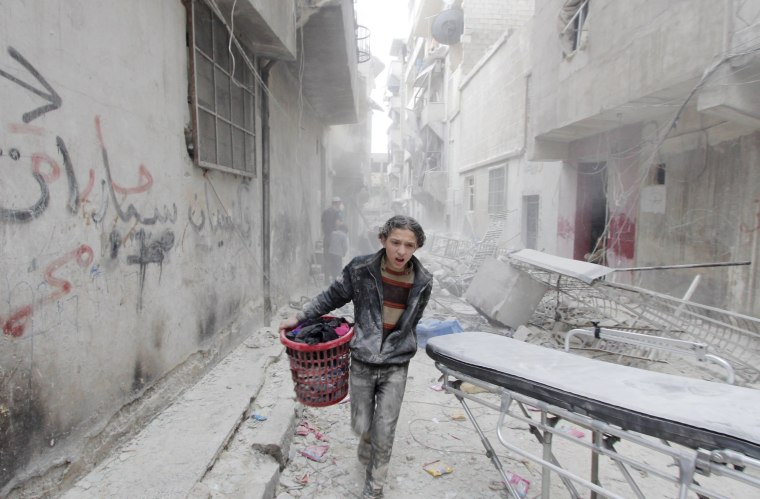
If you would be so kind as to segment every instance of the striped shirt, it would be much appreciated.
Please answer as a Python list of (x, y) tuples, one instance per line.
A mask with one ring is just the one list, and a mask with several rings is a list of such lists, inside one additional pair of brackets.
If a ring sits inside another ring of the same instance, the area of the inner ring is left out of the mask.
[(383, 342), (391, 331), (395, 329), (397, 323), (406, 308), (409, 295), (414, 279), (414, 272), (410, 262), (406, 268), (400, 272), (393, 270), (386, 265), (385, 257), (382, 258), (381, 265), (381, 272), (383, 288)]

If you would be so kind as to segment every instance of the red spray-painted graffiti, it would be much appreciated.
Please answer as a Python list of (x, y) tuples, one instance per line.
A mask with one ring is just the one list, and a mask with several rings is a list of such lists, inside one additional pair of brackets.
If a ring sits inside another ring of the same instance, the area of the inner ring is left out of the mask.
[(139, 170), (139, 175), (141, 182), (135, 187), (126, 188), (119, 185), (114, 182), (112, 184), (114, 191), (123, 194), (132, 194), (145, 192), (149, 190), (153, 183), (153, 177), (144, 165), (140, 163)]
[[(36, 136), (44, 136), (46, 132), (44, 128), (30, 124), (30, 122), (50, 112), (58, 110), (63, 104), (62, 98), (36, 67), (25, 58), (13, 47), (8, 47), (8, 53), (36, 82), (29, 83), (17, 75), (24, 72), (9, 73), (0, 69), (0, 79), (6, 79), (28, 93), (46, 100), (44, 104), (21, 114), (21, 123), (11, 123), (6, 126), (9, 133)], [(102, 215), (96, 219), (96, 214), (91, 214), (93, 220), (97, 222), (102, 219), (110, 199), (123, 222), (133, 219), (142, 224), (150, 225), (160, 221), (176, 221), (176, 206), (172, 207), (173, 211), (165, 207), (162, 214), (157, 208), (152, 216), (142, 216), (131, 203), (124, 211), (114, 194), (130, 195), (148, 191), (153, 186), (153, 177), (145, 165), (140, 163), (138, 170), (139, 181), (135, 187), (125, 187), (113, 181), (100, 123), (100, 118), (96, 117), (96, 128), (98, 141), (101, 148), (110, 196), (102, 201)], [(46, 211), (50, 203), (50, 192), (49, 185), (60, 177), (61, 168), (57, 162), (43, 153), (34, 153), (27, 156), (32, 159), (32, 176), (39, 186), (39, 198), (29, 206), (15, 207), (0, 206), (0, 222), (5, 221), (12, 223), (29, 223)], [(80, 191), (74, 166), (64, 141), (59, 135), (56, 139), (56, 144), (63, 161), (63, 166), (68, 182), (68, 194), (67, 207), (70, 213), (77, 213), (92, 191), (95, 184), (95, 174), (93, 170), (89, 170), (87, 185)], [(22, 158), (19, 148), (11, 146), (7, 148), (7, 156), (14, 162)], [(40, 170), (41, 163), (47, 163), (51, 170), (43, 174)], [(5, 201), (13, 198), (0, 196)], [(0, 146), (0, 157), (3, 152)]]
[(44, 272), (45, 280), (52, 288), (52, 293), (34, 302), (20, 307), (12, 311), (7, 318), (0, 317), (0, 322), (4, 334), (18, 338), (24, 334), (35, 309), (54, 302), (71, 292), (72, 284), (68, 281), (54, 275), (57, 270), (71, 261), (75, 261), (78, 266), (82, 268), (90, 267), (94, 258), (93, 248), (83, 243), (77, 248), (53, 261), (47, 267)]
[(168, 220), (172, 221), (176, 221), (177, 211), (176, 205), (173, 205), (173, 214), (165, 205), (163, 214), (156, 208), (152, 217), (142, 215), (133, 204), (129, 204), (126, 209), (123, 209), (121, 202), (116, 196), (116, 193), (126, 194), (144, 192), (151, 187), (153, 180), (152, 176), (145, 166), (141, 164), (139, 168), (139, 174), (141, 181), (136, 187), (128, 188), (122, 187), (115, 183), (112, 177), (111, 166), (107, 148), (103, 137), (100, 116), (95, 116), (95, 125), (98, 141), (100, 145), (104, 171), (107, 180), (106, 184), (109, 188), (111, 201), (120, 219), (125, 222), (133, 219), (137, 222), (146, 225), (152, 225), (159, 221), (164, 222)]
[(559, 217), (557, 224), (557, 234), (560, 238), (565, 239), (572, 239), (574, 235), (574, 227), (572, 223), (568, 219), (563, 217)]
[(633, 259), (635, 251), (635, 233), (636, 229), (635, 222), (628, 218), (626, 214), (622, 213), (617, 213), (610, 218), (608, 225), (609, 229), (608, 248), (618, 255), (628, 259)]

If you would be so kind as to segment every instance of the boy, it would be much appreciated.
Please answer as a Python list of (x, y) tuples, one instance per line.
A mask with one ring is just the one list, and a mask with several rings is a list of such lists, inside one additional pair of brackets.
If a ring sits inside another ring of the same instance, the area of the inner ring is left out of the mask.
[(293, 328), (300, 322), (321, 316), (352, 301), (354, 306), (354, 336), (351, 341), (350, 394), (352, 428), (360, 438), (357, 454), (360, 462), (367, 466), (363, 498), (382, 498), (397, 423), (404, 394), (409, 363), (417, 350), (416, 327), (431, 296), (433, 277), (412, 254), (425, 243), (425, 234), (419, 223), (411, 217), (398, 215), (389, 219), (380, 230), (379, 237), (382, 247), (377, 253), (352, 259), (333, 283), (304, 307), (302, 311), (280, 323), (280, 329)]

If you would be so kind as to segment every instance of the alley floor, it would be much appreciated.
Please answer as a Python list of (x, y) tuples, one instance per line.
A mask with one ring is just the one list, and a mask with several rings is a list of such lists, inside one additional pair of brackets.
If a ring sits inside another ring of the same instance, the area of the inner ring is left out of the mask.
[[(273, 317), (270, 325), (258, 329), (217, 368), (184, 395), (175, 408), (157, 417), (141, 435), (77, 484), (66, 496), (73, 499), (96, 497), (158, 497), (283, 499), (298, 498), (330, 499), (361, 497), (365, 471), (356, 458), (357, 438), (350, 429), (350, 399), (324, 408), (306, 407), (296, 402), (288, 357), (275, 332), (281, 319), (293, 314), (305, 297), (295, 297)], [(385, 493), (387, 499), (426, 498), (507, 498), (507, 492), (471, 421), (456, 398), (440, 389), (440, 373), (422, 347), (411, 361), (407, 387), (395, 440)], [(514, 330), (493, 325), (464, 300), (439, 283), (455, 274), (456, 263), (423, 254), (423, 262), (436, 276), (436, 285), (424, 318), (458, 321), (465, 331), (482, 331), (513, 337), (548, 348), (561, 349), (561, 333), (534, 324)], [(506, 470), (530, 499), (542, 495), (541, 467), (507, 450), (497, 439), (498, 412), (482, 404), (470, 403), (470, 408)], [(590, 431), (560, 420), (557, 429), (569, 437), (555, 440), (554, 453), (561, 466), (588, 477), (591, 459), (589, 450), (572, 442), (592, 443)], [(687, 361), (649, 362), (633, 358), (624, 359), (604, 352), (580, 349), (578, 354), (655, 370), (710, 379), (696, 364)], [(504, 439), (537, 457), (542, 450), (526, 423), (508, 418), (501, 428)], [(639, 470), (632, 470), (645, 498), (676, 498), (676, 486)], [(600, 474), (606, 487), (625, 497), (634, 496), (623, 475), (611, 459), (600, 459)], [(675, 466), (661, 454), (650, 454), (622, 443), (619, 449), (659, 469), (672, 472)], [(727, 497), (752, 497), (752, 492), (719, 477), (708, 478)], [(550, 485), (551, 498), (572, 497), (554, 473)], [(465, 388), (496, 407), (500, 401), (494, 393), (481, 393), (471, 384)], [(319, 290), (315, 278), (303, 295), (313, 296)], [(335, 314), (350, 317), (352, 308), (348, 305)]]
[[(478, 434), (455, 397), (440, 390), (440, 373), (421, 347), (411, 362), (408, 383), (396, 436), (385, 495), (389, 499), (438, 497), (445, 498), (505, 498), (507, 494), (498, 473), (486, 454)], [(277, 480), (268, 490), (278, 499), (301, 498), (323, 499), (360, 497), (364, 479), (364, 470), (356, 458), (357, 438), (350, 429), (350, 405), (347, 399), (338, 404), (320, 409), (297, 405), (292, 439), (280, 458), (284, 466)], [(251, 416), (244, 423), (226, 453), (233, 456), (228, 462), (241, 462), (235, 456), (250, 453), (249, 437), (272, 422), (268, 419), (284, 399), (293, 395), (287, 356), (283, 354), (268, 370), (265, 383), (251, 410)], [(523, 497), (538, 497), (541, 493), (541, 469), (535, 464), (510, 453), (499, 442), (496, 434), (497, 412), (478, 404), (470, 404), (471, 409), (497, 453), (505, 470), (528, 491)], [(463, 300), (437, 284), (425, 318), (457, 319), (467, 331), (478, 330), (510, 336), (516, 335), (511, 329), (494, 326)], [(578, 445), (558, 444), (554, 449), (558, 459), (566, 467), (587, 476), (591, 454)], [(524, 423), (507, 420), (503, 433), (509, 441), (539, 456), (542, 449)], [(646, 472), (635, 472), (646, 498), (667, 498), (676, 496), (676, 486), (647, 476)], [(601, 460), (600, 469), (606, 486), (627, 498), (632, 493), (619, 469), (609, 460)], [(209, 497), (235, 497), (234, 488), (230, 488), (230, 474), (211, 471), (204, 480)], [(525, 340), (551, 348), (562, 348), (554, 333), (535, 327), (516, 332)], [(589, 443), (592, 437), (589, 432), (562, 421), (557, 427), (565, 433)], [(681, 374), (698, 374), (694, 365), (667, 362), (655, 368)], [(433, 271), (448, 270), (438, 275), (451, 275), (447, 266), (456, 264), (425, 255), (422, 260)], [(572, 497), (554, 474), (551, 484), (551, 498)], [(640, 455), (645, 461), (669, 470), (673, 464), (656, 455)], [(733, 483), (723, 485), (728, 497), (747, 497)], [(292, 314), (298, 303), (280, 310), (280, 318)], [(499, 400), (492, 393), (477, 395), (496, 404)], [(351, 311), (348, 305), (336, 314), (350, 316)], [(435, 469), (445, 473), (433, 477)], [(638, 449), (625, 449), (636, 454)], [(256, 464), (248, 458), (248, 465)]]

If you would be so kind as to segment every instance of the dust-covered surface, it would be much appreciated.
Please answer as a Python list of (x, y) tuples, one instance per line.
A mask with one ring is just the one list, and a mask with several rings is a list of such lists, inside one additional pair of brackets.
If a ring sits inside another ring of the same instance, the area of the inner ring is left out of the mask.
[[(500, 475), (489, 460), (474, 428), (454, 396), (437, 390), (439, 374), (432, 361), (424, 352), (420, 351), (411, 362), (406, 394), (396, 435), (385, 496), (390, 499), (438, 497), (445, 498), (502, 498), (507, 496), (501, 485)], [(360, 497), (364, 479), (364, 470), (356, 458), (358, 439), (350, 430), (350, 404), (346, 403), (324, 408), (306, 408), (302, 419), (316, 431), (294, 438), (287, 468), (282, 472), (276, 497), (333, 498)], [(541, 489), (541, 471), (539, 466), (510, 452), (500, 444), (496, 435), (497, 412), (482, 405), (471, 403), (471, 408), (506, 470), (530, 482), (528, 497), (540, 496)], [(555, 437), (554, 451), (561, 464), (585, 477), (589, 476), (590, 450)], [(503, 431), (507, 441), (536, 455), (541, 456), (541, 449), (525, 423), (507, 419)], [(647, 498), (671, 498), (677, 495), (676, 486), (634, 469), (633, 473)], [(672, 461), (661, 455), (625, 443), (616, 447), (621, 453), (644, 461), (664, 472), (675, 473)], [(611, 460), (602, 458), (600, 467), (603, 483), (625, 497), (632, 497), (633, 493)], [(729, 497), (753, 497), (752, 489), (724, 479), (718, 488)], [(558, 426), (562, 431), (586, 443), (591, 443), (590, 431), (562, 421)], [(314, 445), (329, 445), (321, 463), (309, 459), (300, 453)], [(552, 498), (571, 497), (554, 473), (550, 489)], [(446, 464), (452, 472), (435, 477), (425, 469), (444, 469)], [(489, 394), (479, 394), (495, 404), (499, 399)], [(713, 477), (709, 480), (699, 477), (702, 483), (720, 480)]]
[[(247, 497), (254, 498), (360, 498), (366, 472), (357, 458), (358, 437), (351, 431), (349, 400), (324, 408), (304, 407), (295, 400), (287, 354), (282, 350), (262, 374), (264, 381), (235, 427), (223, 428), (230, 436), (216, 454), (209, 457), (208, 468), (187, 496), (194, 499)], [(406, 392), (398, 424), (385, 493), (385, 498), (506, 498), (507, 492), (465, 410), (455, 397), (441, 390), (440, 372), (422, 348), (410, 363)], [(436, 286), (424, 319), (457, 320), (465, 331), (481, 331), (511, 337), (550, 349), (563, 348), (563, 330), (545, 324), (511, 329), (492, 324), (456, 294), (460, 285), (455, 282), (454, 263), (423, 254), (421, 260), (436, 276)], [(502, 445), (497, 437), (498, 411), (472, 401), (468, 405), (513, 482), (527, 492), (525, 498), (541, 495), (541, 467)], [(614, 447), (619, 453), (651, 466), (657, 472), (629, 469), (646, 498), (676, 498), (677, 486), (655, 475), (678, 473), (671, 458), (623, 441)], [(580, 342), (573, 349), (576, 354), (671, 374), (714, 380), (716, 373), (693, 361), (676, 359), (654, 360), (593, 349)], [(556, 426), (561, 434), (554, 437), (553, 452), (562, 467), (589, 478), (591, 452), (578, 443), (591, 444), (590, 430), (562, 420)], [(267, 349), (274, 339), (272, 333), (281, 319), (292, 314), (319, 289), (307, 289), (275, 314), (270, 325), (254, 333), (247, 343), (251, 348)], [(537, 457), (543, 452), (526, 422), (509, 418), (501, 425), (504, 441)], [(600, 458), (600, 475), (604, 486), (627, 498), (635, 495), (617, 466), (607, 457)], [(728, 497), (754, 497), (756, 491), (725, 478), (697, 476), (698, 481)], [(552, 474), (549, 488), (551, 498), (572, 497), (556, 474)], [(463, 388), (482, 400), (498, 406), (498, 397), (466, 383)], [(334, 313), (351, 318), (350, 304)], [(184, 438), (205, 439), (203, 431)], [(540, 418), (540, 412), (527, 410), (532, 419)], [(584, 498), (589, 490), (577, 486)]]
[[(474, 427), (456, 398), (440, 390), (440, 372), (421, 348), (411, 362), (406, 393), (396, 434), (385, 498), (475, 498), (508, 497), (499, 474), (489, 459)], [(299, 423), (310, 430), (304, 435), (296, 435), (291, 446), (287, 467), (282, 471), (275, 497), (283, 499), (291, 497), (326, 498), (360, 497), (364, 480), (364, 468), (356, 457), (358, 438), (350, 430), (350, 403), (343, 403), (325, 408), (305, 408)], [(467, 303), (437, 283), (425, 318), (458, 319), (466, 331), (476, 330), (511, 336), (552, 349), (561, 349), (563, 334), (534, 326), (522, 328), (517, 332), (491, 324)], [(541, 467), (511, 452), (500, 443), (496, 434), (498, 412), (481, 404), (469, 403), (474, 415), (498, 455), (505, 470), (516, 475), (515, 482), (524, 486), (529, 482), (527, 497), (541, 496)], [(591, 434), (588, 430), (562, 420), (556, 427), (571, 438), (554, 438), (554, 454), (564, 467), (588, 479), (591, 459), (591, 451), (572, 441), (591, 443)], [(715, 379), (715, 374), (694, 361), (675, 359), (653, 361), (585, 348), (576, 348), (576, 354), (629, 365), (702, 379)], [(507, 419), (502, 429), (505, 440), (537, 456), (541, 456), (541, 448), (525, 422)], [(650, 498), (669, 498), (677, 496), (677, 486), (646, 471), (630, 470), (644, 495)], [(677, 470), (670, 458), (623, 441), (615, 446), (619, 452), (673, 475)], [(600, 474), (604, 485), (625, 497), (632, 497), (634, 493), (617, 467), (610, 459), (602, 457), (600, 461)], [(752, 497), (756, 491), (735, 481), (723, 478), (698, 476), (698, 481), (730, 497)], [(444, 280), (452, 274), (448, 266), (457, 264), (423, 255), (422, 262)], [(551, 498), (572, 497), (556, 474), (551, 475)], [(498, 397), (485, 393), (477, 396), (498, 405)], [(339, 312), (350, 316), (350, 306)], [(584, 496), (589, 493), (581, 486), (577, 486)], [(534, 418), (540, 418), (539, 412), (529, 414)], [(322, 458), (314, 460), (315, 449)]]

